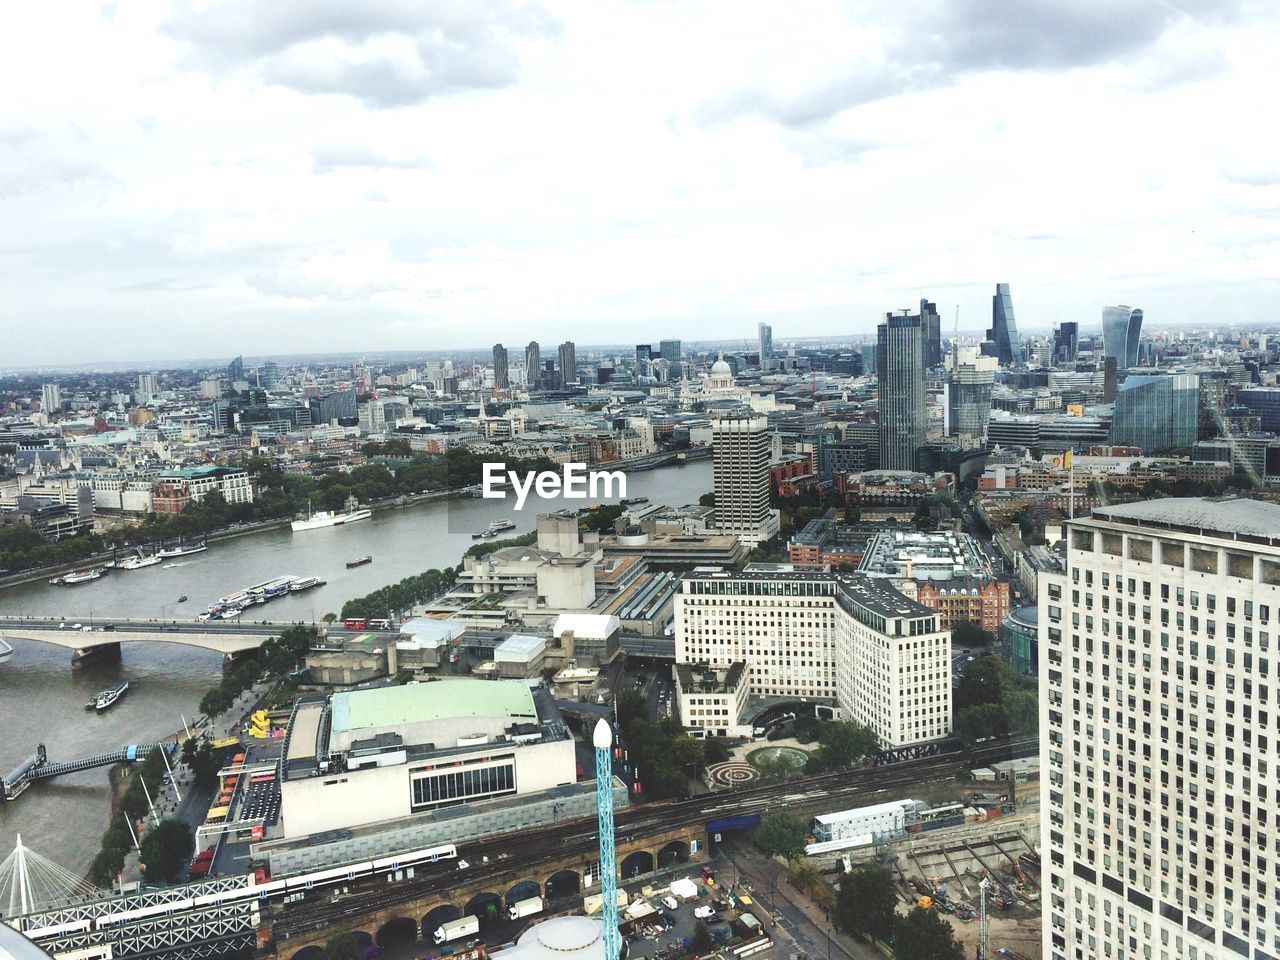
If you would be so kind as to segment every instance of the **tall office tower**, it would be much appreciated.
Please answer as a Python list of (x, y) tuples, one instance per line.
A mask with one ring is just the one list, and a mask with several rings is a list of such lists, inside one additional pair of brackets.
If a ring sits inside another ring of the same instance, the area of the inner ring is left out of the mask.
[(1117, 385), (1118, 381), (1117, 362), (1115, 357), (1106, 357), (1103, 362), (1104, 374), (1104, 384), (1103, 399), (1106, 404), (1115, 401), (1118, 390)]
[(1143, 374), (1131, 373), (1117, 391), (1110, 436), (1111, 444), (1137, 446), (1145, 455), (1191, 450), (1195, 443), (1198, 431), (1200, 388), (1198, 375), (1189, 373), (1165, 374)]
[(267, 390), (279, 388), (282, 379), (278, 364), (273, 361), (268, 361), (259, 365), (257, 372), (258, 388)]
[(1104, 307), (1102, 316), (1103, 334), (1103, 352), (1105, 357), (1114, 357), (1120, 369), (1127, 369), (1137, 365), (1140, 334), (1144, 311), (1125, 305)]
[(1061, 323), (1055, 331), (1054, 336), (1054, 342), (1053, 359), (1055, 364), (1073, 364), (1078, 356), (1078, 323), (1073, 321)]
[(896, 314), (887, 314), (885, 322), (878, 326), (877, 362), (880, 445), (880, 467), (885, 470), (916, 470), (919, 459), (919, 452), (926, 440), (926, 405), (922, 318), (904, 310)]
[(940, 318), (934, 303), (921, 298), (920, 305), (920, 312), (924, 337), (925, 361), (925, 369), (931, 369), (941, 366), (943, 362), (943, 356), (941, 343)]
[(541, 377), (542, 369), (539, 344), (535, 341), (531, 341), (527, 346), (525, 352), (525, 364), (527, 384), (530, 389), (539, 389), (541, 385)]
[(138, 405), (145, 405), (150, 402), (158, 391), (157, 380), (155, 374), (139, 374), (137, 380), (137, 386), (135, 398)]
[(562, 386), (579, 383), (579, 379), (577, 374), (576, 347), (573, 341), (566, 341), (559, 346), (559, 360)]
[(1016, 326), (1009, 284), (1005, 283), (998, 283), (996, 293), (993, 297), (993, 316), (992, 327), (987, 333), (987, 338), (994, 343), (997, 357), (1001, 366), (1005, 366), (1020, 363), (1022, 358), (1021, 345)]
[(500, 342), (493, 346), (494, 387), (498, 389), (508, 389), (510, 385), (509, 376), (508, 354), (506, 349)]
[(245, 380), (244, 369), (244, 362), (242, 356), (238, 356), (227, 365), (226, 372), (229, 383), (234, 386), (236, 382)]
[(41, 402), (41, 411), (47, 414), (56, 413), (61, 409), (60, 385), (53, 383), (42, 385)]
[(758, 347), (760, 370), (767, 371), (773, 368), (773, 361), (772, 327), (768, 324), (761, 322), (758, 326)]
[(985, 440), (990, 416), (993, 385), (998, 366), (996, 358), (983, 355), (977, 346), (954, 346), (948, 357), (948, 376), (946, 392), (946, 416), (944, 420), (944, 431), (947, 436), (966, 436)]
[(682, 345), (681, 340), (661, 340), (660, 345), (660, 356), (669, 363), (669, 379), (674, 380), (681, 379), (684, 372)]
[(770, 505), (769, 467), (772, 443), (766, 418), (742, 415), (720, 417), (712, 421), (712, 435), (716, 524), (721, 533), (735, 535), (742, 542), (752, 546), (771, 539), (779, 534), (779, 517)]
[(634, 373), (637, 378), (646, 374), (648, 369), (649, 363), (652, 358), (652, 353), (651, 344), (637, 344), (635, 347), (635, 360)]
[(1173, 498), (1094, 508), (1090, 517), (1069, 521), (1065, 571), (1039, 575), (1041, 809), (1044, 888), (1043, 956), (1048, 960), (1280, 958), (1280, 853), (1276, 847), (1277, 744), (1273, 642), (1280, 609), (1280, 506), (1258, 501)]

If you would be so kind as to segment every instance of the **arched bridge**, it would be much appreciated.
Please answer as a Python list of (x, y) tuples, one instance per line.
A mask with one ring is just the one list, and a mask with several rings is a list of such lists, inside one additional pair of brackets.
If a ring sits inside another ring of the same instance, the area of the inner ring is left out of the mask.
[(98, 619), (91, 622), (37, 617), (0, 617), (0, 639), (36, 641), (61, 646), (74, 652), (73, 663), (103, 648), (117, 648), (123, 642), (174, 643), (197, 647), (230, 656), (257, 648), (269, 637), (276, 636), (294, 624), (270, 622), (255, 623), (231, 621), (227, 622), (187, 620), (168, 621), (119, 619)]

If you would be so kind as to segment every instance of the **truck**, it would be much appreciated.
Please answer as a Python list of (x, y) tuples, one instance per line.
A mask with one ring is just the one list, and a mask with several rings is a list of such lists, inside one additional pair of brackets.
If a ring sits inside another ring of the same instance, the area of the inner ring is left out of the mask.
[(541, 897), (535, 896), (520, 900), (510, 905), (507, 912), (510, 920), (515, 920), (541, 913), (544, 908), (544, 903)]
[(458, 939), (462, 937), (477, 934), (479, 930), (479, 918), (473, 915), (466, 915), (455, 920), (447, 922), (437, 928), (433, 935), (434, 943), (438, 945)]

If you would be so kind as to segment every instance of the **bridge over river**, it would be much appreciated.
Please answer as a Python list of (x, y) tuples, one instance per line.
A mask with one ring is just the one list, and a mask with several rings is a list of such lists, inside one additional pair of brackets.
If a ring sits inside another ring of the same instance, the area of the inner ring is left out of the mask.
[(229, 658), (260, 646), (267, 639), (295, 624), (281, 622), (203, 621), (172, 621), (117, 619), (79, 622), (56, 618), (26, 617), (0, 617), (0, 659), (10, 654), (10, 646), (2, 641), (23, 640), (47, 643), (72, 650), (72, 665), (96, 654), (117, 653), (121, 642), (171, 643), (197, 647), (217, 652)]

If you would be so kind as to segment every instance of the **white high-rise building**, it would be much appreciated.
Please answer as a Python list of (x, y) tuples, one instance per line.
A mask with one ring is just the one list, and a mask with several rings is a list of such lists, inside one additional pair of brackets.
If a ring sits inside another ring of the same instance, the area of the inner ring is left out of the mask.
[(761, 371), (770, 371), (773, 367), (773, 350), (771, 325), (761, 322), (758, 326), (758, 347), (760, 367)]
[(779, 534), (778, 512), (770, 506), (769, 466), (772, 452), (772, 443), (766, 418), (744, 415), (718, 417), (712, 421), (712, 436), (716, 524), (721, 533), (737, 536), (740, 541), (752, 546), (769, 540)]
[(42, 385), (41, 404), (41, 410), (46, 416), (55, 414), (59, 412), (61, 404), (60, 389), (60, 385), (52, 383)]
[[(938, 614), (903, 595), (887, 583), (859, 574), (797, 572), (788, 565), (765, 565), (739, 572), (716, 569), (697, 571), (683, 578), (674, 606), (676, 663), (727, 670), (737, 663), (745, 664), (749, 696), (802, 698), (837, 704), (845, 717), (873, 727), (884, 746), (897, 747), (946, 737), (951, 728), (950, 632), (939, 629)], [(739, 718), (726, 717), (727, 725)]]
[(157, 376), (149, 374), (139, 374), (137, 379), (136, 402), (140, 405), (147, 405), (158, 392)]
[(1069, 522), (1066, 572), (1039, 576), (1042, 851), (1044, 900), (1043, 956), (1052, 960), (1227, 960), (1280, 958), (1280, 702), (1280, 659), (1275, 648), (1280, 617), (1280, 506), (1256, 500), (1173, 499), (1095, 508), (1091, 516)]

